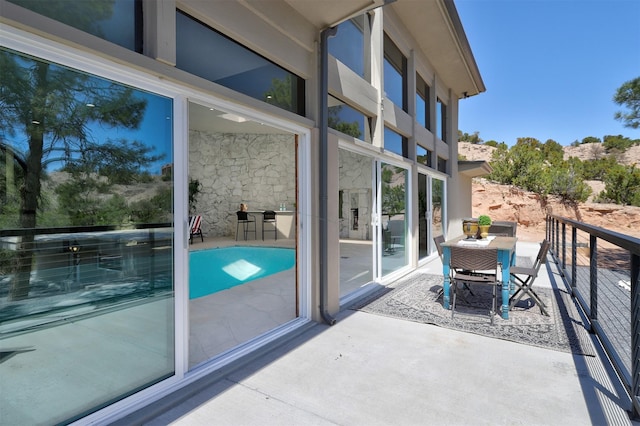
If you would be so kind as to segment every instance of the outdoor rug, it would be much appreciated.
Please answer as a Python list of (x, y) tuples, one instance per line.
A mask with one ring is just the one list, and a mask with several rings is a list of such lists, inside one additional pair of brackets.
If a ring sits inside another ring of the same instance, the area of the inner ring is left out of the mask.
[[(542, 315), (538, 306), (526, 294), (510, 313), (507, 321), (499, 315), (494, 316), (494, 324), (491, 325), (489, 315), (492, 297), (490, 286), (472, 286), (473, 295), (466, 290), (458, 292), (455, 316), (451, 319), (451, 311), (443, 308), (441, 290), (443, 283), (443, 276), (415, 272), (392, 285), (378, 292), (353, 308), (364, 312), (429, 324), (504, 340), (581, 355), (595, 356), (595, 350), (571, 296), (565, 291), (542, 288), (535, 290), (546, 305), (550, 316)], [(501, 298), (498, 293), (498, 305)]]

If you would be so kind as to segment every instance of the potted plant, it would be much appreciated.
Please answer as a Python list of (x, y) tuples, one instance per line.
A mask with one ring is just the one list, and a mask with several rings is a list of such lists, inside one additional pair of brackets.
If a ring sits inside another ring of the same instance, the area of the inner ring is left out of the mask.
[(490, 217), (487, 215), (480, 215), (478, 218), (478, 225), (480, 233), (480, 237), (485, 239), (488, 235), (490, 226), (492, 222)]

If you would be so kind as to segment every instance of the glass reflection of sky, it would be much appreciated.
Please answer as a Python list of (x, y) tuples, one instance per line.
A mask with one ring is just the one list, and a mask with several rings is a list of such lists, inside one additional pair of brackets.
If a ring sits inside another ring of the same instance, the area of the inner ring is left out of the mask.
[(329, 38), (328, 45), (329, 53), (360, 76), (364, 78), (364, 37), (362, 31), (350, 20), (339, 25), (337, 33), (334, 37)]
[(416, 120), (421, 126), (426, 127), (426, 104), (424, 99), (417, 93), (416, 94)]
[[(147, 171), (152, 174), (160, 174), (161, 166), (173, 162), (172, 149), (173, 132), (172, 117), (173, 101), (169, 98), (140, 90), (132, 89), (136, 98), (145, 99), (147, 103), (143, 118), (140, 125), (137, 129), (128, 129), (118, 126), (112, 127), (93, 121), (84, 122), (87, 138), (93, 143), (100, 144), (121, 139), (129, 141), (137, 141), (152, 148), (150, 154), (155, 156), (164, 155), (162, 159), (149, 166)], [(69, 105), (68, 108), (99, 107), (101, 101), (89, 90), (82, 87), (74, 87), (68, 91), (73, 97), (75, 105)], [(25, 153), (28, 149), (28, 138), (21, 125), (14, 122), (14, 136), (0, 133), (1, 137), (5, 140), (18, 152)], [(2, 52), (10, 59), (14, 59), (17, 65), (23, 68), (32, 67), (34, 62), (39, 60), (20, 55), (7, 49)], [(105, 89), (114, 85), (121, 88), (125, 86), (100, 77), (89, 75), (85, 85)], [(44, 164), (49, 172), (62, 168), (63, 162), (50, 157), (44, 159)], [(51, 72), (63, 70), (70, 73), (84, 74), (72, 69), (51, 63), (50, 68)], [(45, 143), (54, 144), (49, 134), (45, 132)]]
[(384, 129), (384, 145), (385, 149), (395, 153), (402, 156), (403, 154), (403, 145), (402, 136), (386, 127)]
[(384, 91), (387, 98), (400, 108), (403, 108), (403, 81), (402, 76), (385, 57), (384, 64)]
[(437, 99), (436, 116), (437, 137), (442, 140), (444, 141), (443, 116), (445, 106), (444, 105), (440, 100), (441, 99)]

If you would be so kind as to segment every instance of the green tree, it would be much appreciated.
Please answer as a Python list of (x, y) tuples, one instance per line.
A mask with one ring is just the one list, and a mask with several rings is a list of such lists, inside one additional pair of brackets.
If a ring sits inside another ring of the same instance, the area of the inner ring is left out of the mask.
[(573, 167), (567, 162), (558, 167), (553, 167), (548, 170), (550, 176), (548, 193), (555, 195), (560, 196), (563, 201), (571, 203), (583, 202), (587, 200), (592, 191), (590, 187), (585, 183), (581, 175), (580, 171)]
[(619, 111), (614, 114), (615, 119), (623, 122), (625, 127), (633, 128), (636, 129), (640, 127), (640, 77), (626, 82), (616, 90), (613, 100), (616, 104), (626, 107), (628, 110), (627, 112)]
[(494, 150), (490, 164), (492, 168), (492, 171), (488, 178), (499, 183), (506, 184), (512, 184), (513, 178), (513, 168), (510, 159), (510, 152), (508, 146), (505, 144), (501, 144)]
[(596, 137), (590, 136), (589, 136), (582, 139), (581, 144), (597, 143), (601, 143), (601, 139)]
[(295, 112), (294, 103), (294, 98), (292, 95), (295, 91), (293, 86), (294, 82), (291, 75), (287, 75), (284, 79), (273, 78), (272, 81), (271, 87), (264, 93), (263, 98), (265, 102), (272, 104), (289, 111)]
[(617, 152), (620, 153), (624, 152), (636, 143), (629, 138), (622, 135), (605, 135), (603, 139), (603, 145), (608, 153), (613, 153)]
[(483, 140), (480, 138), (479, 133), (480, 132), (476, 131), (472, 134), (464, 133), (462, 131), (458, 130), (458, 141), (464, 142), (468, 142), (474, 144), (482, 144)]
[[(0, 50), (0, 74), (2, 78), (2, 89), (0, 96), (0, 124), (9, 137), (18, 133), (26, 136), (25, 150), (18, 154), (24, 166), (24, 176), (19, 195), (19, 228), (36, 229), (42, 191), (42, 182), (46, 175), (46, 165), (55, 162), (65, 162), (70, 168), (74, 164), (81, 163), (87, 158), (115, 158), (112, 144), (104, 144), (94, 138), (90, 129), (97, 123), (106, 129), (113, 128), (135, 129), (139, 126), (146, 108), (146, 101), (136, 97), (132, 89), (62, 67), (20, 55), (8, 50)], [(33, 253), (34, 234), (26, 234), (18, 245), (19, 253), (9, 294), (10, 300), (19, 300), (28, 297)]]
[(640, 206), (640, 170), (633, 166), (624, 166), (618, 165), (609, 170), (604, 179), (605, 189), (602, 194), (602, 197), (617, 204), (623, 204), (636, 206)]
[(543, 144), (542, 151), (546, 160), (552, 164), (558, 164), (562, 163), (564, 155), (564, 150), (562, 146), (557, 142), (551, 139), (549, 139)]
[(341, 121), (339, 114), (343, 107), (342, 105), (337, 105), (328, 108), (328, 127), (339, 131), (343, 133), (357, 138), (361, 138), (361, 133), (359, 125), (357, 121), (351, 122), (349, 123)]

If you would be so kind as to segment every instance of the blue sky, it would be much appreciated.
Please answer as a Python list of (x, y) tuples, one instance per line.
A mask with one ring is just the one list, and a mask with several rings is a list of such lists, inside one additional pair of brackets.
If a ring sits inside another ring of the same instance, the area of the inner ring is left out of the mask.
[(625, 82), (640, 76), (640, 0), (454, 0), (457, 9), (486, 87), (486, 92), (460, 101), (459, 130), (470, 134), (477, 131), (484, 141), (493, 140), (513, 145), (519, 137), (532, 137), (544, 142), (550, 138), (564, 146), (588, 136), (621, 135), (640, 140), (640, 129), (625, 128), (622, 123), (614, 119), (614, 113), (622, 109), (612, 101), (616, 89)]

